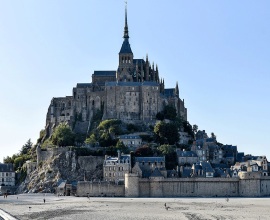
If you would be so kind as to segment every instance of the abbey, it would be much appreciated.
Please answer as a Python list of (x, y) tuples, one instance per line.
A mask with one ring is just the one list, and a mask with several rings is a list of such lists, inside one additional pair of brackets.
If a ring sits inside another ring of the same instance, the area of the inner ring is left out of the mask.
[(147, 54), (146, 59), (135, 59), (129, 41), (129, 34), (127, 20), (127, 9), (125, 9), (125, 21), (123, 41), (119, 54), (119, 62), (117, 70), (105, 71), (95, 71), (92, 75), (92, 83), (79, 83), (73, 89), (72, 96), (53, 98), (49, 107), (46, 119), (46, 137), (50, 136), (54, 127), (63, 122), (70, 125), (74, 124), (76, 115), (81, 115), (81, 120), (80, 132), (86, 132), (93, 115), (99, 110), (103, 109), (103, 120), (112, 118), (121, 120), (125, 123), (137, 123), (154, 124), (156, 121), (156, 114), (164, 109), (164, 106), (169, 105), (173, 106), (177, 110), (177, 114), (187, 120), (187, 109), (185, 108), (184, 101), (180, 99), (178, 85), (177, 81), (175, 88), (165, 88), (165, 84), (164, 79), (161, 79), (159, 75), (158, 66), (153, 64), (151, 65)]

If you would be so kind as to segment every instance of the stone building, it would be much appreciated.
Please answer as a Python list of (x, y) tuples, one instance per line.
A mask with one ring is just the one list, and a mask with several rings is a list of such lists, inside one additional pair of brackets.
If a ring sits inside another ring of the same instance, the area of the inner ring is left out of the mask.
[(195, 163), (199, 162), (199, 159), (196, 153), (192, 151), (177, 151), (178, 163), (179, 166), (188, 165), (193, 165)]
[(15, 186), (15, 174), (14, 169), (12, 164), (8, 163), (6, 164), (0, 164), (0, 186)]
[(184, 100), (180, 99), (178, 83), (177, 82), (175, 88), (165, 88), (165, 80), (161, 78), (157, 65), (151, 64), (147, 54), (146, 59), (135, 59), (129, 41), (129, 34), (127, 20), (127, 10), (125, 13), (124, 40), (119, 53), (119, 62), (116, 70), (106, 71), (94, 71), (91, 83), (79, 83), (73, 88), (71, 96), (61, 97), (54, 97), (51, 101), (46, 118), (46, 134), (43, 140), (51, 136), (53, 129), (62, 122), (66, 123), (73, 127), (75, 132), (87, 132), (93, 116), (99, 110), (103, 109), (104, 114), (102, 119), (109, 119), (111, 118), (120, 119), (125, 123), (135, 123), (154, 124), (156, 119), (156, 114), (164, 109), (164, 106), (169, 105), (173, 106), (177, 110), (177, 114), (187, 120), (187, 110), (185, 107)]
[(142, 142), (142, 140), (140, 136), (136, 135), (123, 135), (121, 136), (120, 136), (119, 140), (123, 142), (124, 144), (125, 145), (129, 147), (137, 147), (141, 146)]
[(106, 155), (105, 154), (105, 158), (103, 166), (103, 176), (104, 180), (109, 182), (113, 182), (117, 184), (121, 184), (125, 182), (124, 181), (125, 174), (130, 172), (131, 170), (131, 158), (130, 154), (126, 155), (121, 155), (120, 151), (118, 151), (118, 157), (113, 157)]
[(167, 171), (165, 167), (165, 157), (135, 157), (135, 165), (132, 169), (132, 173), (136, 173), (141, 177), (145, 178), (149, 178), (153, 175), (158, 175), (162, 176), (166, 178), (167, 176)]

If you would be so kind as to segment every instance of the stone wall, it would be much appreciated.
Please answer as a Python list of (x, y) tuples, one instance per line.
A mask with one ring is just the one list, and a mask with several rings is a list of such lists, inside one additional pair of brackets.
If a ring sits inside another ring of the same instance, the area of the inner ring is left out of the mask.
[(79, 181), (77, 184), (77, 196), (87, 196), (89, 192), (89, 196), (92, 197), (107, 196), (124, 197), (125, 195), (125, 186), (123, 185), (117, 185), (111, 184), (107, 182), (103, 181), (99, 182)]
[(60, 154), (63, 153), (67, 152), (69, 149), (69, 147), (60, 147), (56, 148), (47, 148), (47, 150), (45, 151), (40, 151), (40, 161), (44, 161), (50, 159), (50, 158)]
[(78, 159), (78, 163), (81, 169), (85, 170), (86, 171), (93, 171), (98, 168), (98, 167), (103, 165), (104, 160), (104, 156), (79, 156)]
[(259, 172), (254, 172), (250, 173), (245, 173), (238, 178), (167, 178), (163, 179), (157, 178), (148, 179), (144, 178), (136, 178), (136, 174), (126, 174), (126, 183), (125, 196), (128, 197), (205, 197), (224, 197), (228, 196), (233, 197), (238, 196), (245, 197), (270, 196), (270, 177), (262, 177)]

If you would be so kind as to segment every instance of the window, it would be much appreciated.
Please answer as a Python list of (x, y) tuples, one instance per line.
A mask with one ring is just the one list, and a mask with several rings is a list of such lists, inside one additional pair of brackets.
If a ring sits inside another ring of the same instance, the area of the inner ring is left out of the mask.
[(144, 162), (142, 162), (142, 165), (144, 165)]
[(105, 173), (106, 178), (107, 177), (107, 173)]

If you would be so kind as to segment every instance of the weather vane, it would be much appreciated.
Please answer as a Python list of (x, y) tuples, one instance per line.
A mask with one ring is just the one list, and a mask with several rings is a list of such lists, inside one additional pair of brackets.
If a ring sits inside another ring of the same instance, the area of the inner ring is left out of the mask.
[(127, 1), (125, 1), (126, 6), (127, 5)]

